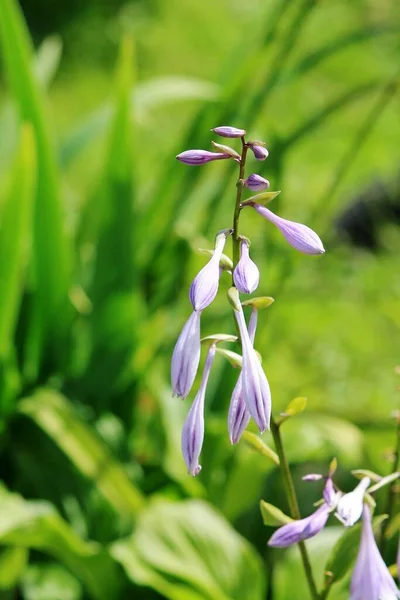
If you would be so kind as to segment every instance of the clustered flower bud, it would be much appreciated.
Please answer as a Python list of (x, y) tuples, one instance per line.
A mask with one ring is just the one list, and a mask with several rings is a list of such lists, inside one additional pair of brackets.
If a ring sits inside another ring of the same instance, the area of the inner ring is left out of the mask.
[[(242, 368), (232, 394), (228, 416), (228, 430), (231, 443), (237, 443), (252, 418), (262, 433), (269, 428), (271, 416), (271, 394), (269, 384), (254, 346), (258, 309), (270, 305), (273, 299), (266, 297), (252, 299), (242, 304), (253, 306), (248, 326), (238, 293), (251, 294), (257, 289), (260, 279), (259, 269), (249, 255), (250, 241), (245, 237), (239, 235), (237, 223), (240, 211), (249, 206), (279, 228), (288, 242), (297, 249), (307, 254), (319, 254), (324, 252), (321, 240), (313, 231), (304, 225), (285, 220), (275, 215), (258, 202), (271, 201), (279, 192), (264, 192), (241, 202), (241, 194), (244, 188), (256, 193), (270, 188), (270, 181), (255, 173), (243, 178), (247, 150), (251, 150), (256, 160), (265, 160), (269, 153), (262, 141), (245, 142), (246, 130), (229, 126), (220, 126), (210, 130), (219, 136), (232, 139), (241, 138), (242, 155), (229, 146), (213, 142), (214, 152), (197, 149), (184, 151), (175, 158), (186, 165), (202, 165), (212, 161), (231, 159), (240, 164), (240, 178), (238, 182), (238, 197), (236, 205), (234, 229), (225, 229), (217, 234), (213, 251), (205, 251), (211, 256), (208, 262), (199, 272), (191, 284), (189, 297), (193, 310), (178, 339), (172, 357), (171, 378), (174, 395), (184, 398), (188, 396), (195, 381), (200, 359), (201, 346), (200, 333), (200, 319), (202, 312), (210, 306), (218, 293), (220, 278), (232, 273), (234, 287), (230, 288), (228, 295), (240, 333), (242, 356), (236, 355)], [(205, 392), (216, 350), (215, 345), (220, 342), (233, 341), (237, 338), (223, 334), (211, 336), (214, 341), (209, 349), (200, 385), (187, 417), (182, 434), (182, 450), (189, 474), (196, 475), (200, 470), (199, 459), (204, 437), (204, 414)], [(336, 493), (334, 489), (329, 490), (327, 483), (323, 508), (307, 519), (303, 528), (300, 522), (296, 525), (298, 535), (309, 537), (322, 528), (332, 507), (336, 508)], [(228, 236), (233, 236), (235, 262), (222, 253)], [(226, 357), (230, 354), (225, 350)]]

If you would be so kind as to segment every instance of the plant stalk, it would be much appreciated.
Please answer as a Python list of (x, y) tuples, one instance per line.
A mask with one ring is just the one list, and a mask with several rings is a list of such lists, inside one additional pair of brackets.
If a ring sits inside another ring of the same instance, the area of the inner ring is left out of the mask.
[(236, 185), (237, 189), (236, 200), (234, 212), (233, 223), (232, 246), (233, 250), (232, 255), (234, 269), (239, 261), (240, 249), (240, 242), (238, 230), (241, 200), (244, 183), (245, 167), (248, 148), (243, 137), (241, 138), (242, 144), (242, 148), (239, 172), (239, 177)]
[[(280, 466), (288, 496), (288, 500), (291, 516), (295, 519), (300, 519), (301, 517), (294, 485), (289, 465), (284, 449), (279, 425), (272, 418), (271, 423), (271, 431), (274, 441), (277, 453), (280, 460)], [(312, 571), (312, 568), (305, 543), (302, 541), (298, 543), (300, 551), (304, 569), (311, 595), (314, 600), (319, 600), (319, 595)]]

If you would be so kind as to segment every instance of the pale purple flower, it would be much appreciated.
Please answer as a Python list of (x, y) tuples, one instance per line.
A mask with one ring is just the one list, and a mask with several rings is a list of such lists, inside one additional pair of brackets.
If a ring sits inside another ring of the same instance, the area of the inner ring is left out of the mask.
[(257, 265), (250, 259), (249, 252), (249, 241), (242, 237), (240, 244), (240, 259), (234, 270), (233, 275), (234, 283), (239, 292), (249, 294), (255, 291), (259, 283), (260, 274)]
[(184, 326), (174, 348), (171, 365), (171, 378), (173, 393), (176, 396), (184, 398), (188, 395), (191, 389), (197, 373), (200, 357), (200, 317), (201, 313), (198, 311), (194, 311)]
[(189, 294), (190, 300), (195, 311), (202, 311), (213, 301), (218, 291), (220, 274), (220, 261), (227, 236), (231, 234), (231, 230), (225, 230), (216, 235), (214, 254), (203, 269), (196, 276), (191, 285)]
[(368, 505), (364, 503), (362, 515), (362, 532), (358, 555), (352, 577), (351, 584), (351, 591), (350, 600), (396, 600), (400, 597), (400, 593), (388, 569), (379, 552), (374, 536), (372, 526), (372, 518)]
[(364, 477), (352, 492), (345, 494), (339, 499), (335, 515), (346, 527), (352, 526), (361, 517), (363, 510), (363, 502), (365, 493), (370, 484), (370, 478)]
[(329, 506), (324, 503), (310, 516), (300, 520), (296, 520), (281, 527), (273, 534), (268, 543), (269, 546), (283, 548), (288, 547), (299, 542), (313, 537), (323, 529), (329, 516), (330, 510)]
[(261, 433), (269, 428), (271, 411), (271, 395), (268, 382), (257, 355), (250, 340), (242, 307), (239, 302), (234, 312), (240, 333), (242, 346), (242, 382), (245, 401), (247, 409), (259, 428)]
[(305, 225), (284, 219), (278, 216), (262, 205), (255, 203), (251, 203), (250, 205), (262, 216), (278, 227), (286, 239), (288, 243), (301, 252), (306, 254), (315, 255), (321, 254), (325, 252), (322, 242), (317, 234), (311, 229)]
[(188, 150), (181, 153), (176, 156), (179, 161), (185, 164), (193, 166), (202, 165), (212, 161), (232, 158), (229, 154), (219, 152), (212, 152), (204, 150), (196, 149)]
[[(247, 409), (244, 394), (242, 380), (242, 372), (240, 372), (237, 382), (232, 394), (228, 415), (228, 430), (231, 443), (234, 444), (239, 441), (243, 432), (246, 428), (250, 419), (250, 414)], [(250, 319), (248, 328), (248, 332), (251, 343), (254, 345), (255, 334), (257, 325), (258, 312), (256, 308), (253, 308)]]
[(340, 493), (335, 490), (332, 479), (331, 477), (328, 477), (325, 484), (323, 492), (323, 497), (326, 503), (332, 511), (336, 508), (341, 495)]
[(242, 137), (246, 135), (246, 130), (233, 127), (229, 126), (220, 126), (215, 128), (211, 129), (211, 131), (222, 137), (231, 138), (238, 138)]
[(215, 344), (212, 344), (208, 352), (201, 382), (199, 390), (193, 402), (184, 425), (182, 433), (182, 452), (188, 469), (188, 473), (194, 476), (200, 472), (201, 468), (199, 464), (199, 460), (204, 438), (204, 404), (206, 388), (215, 354)]
[(305, 481), (319, 481), (325, 478), (324, 477), (322, 474), (318, 474), (312, 473), (313, 474), (308, 474), (302, 477), (302, 480)]
[(261, 191), (270, 187), (270, 182), (266, 179), (257, 174), (250, 174), (244, 181), (244, 186), (253, 191)]
[(266, 159), (269, 155), (269, 153), (267, 149), (262, 145), (258, 145), (257, 143), (249, 143), (248, 145), (252, 151), (256, 159), (262, 161)]

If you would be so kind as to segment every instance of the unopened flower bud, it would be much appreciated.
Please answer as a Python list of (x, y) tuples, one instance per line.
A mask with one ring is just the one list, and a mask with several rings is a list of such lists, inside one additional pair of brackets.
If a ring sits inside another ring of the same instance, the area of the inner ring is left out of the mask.
[(321, 240), (317, 234), (311, 229), (305, 225), (284, 219), (274, 214), (267, 208), (256, 203), (250, 205), (258, 212), (258, 213), (278, 227), (278, 228), (284, 236), (289, 244), (302, 253), (313, 255), (323, 254), (325, 251)]
[(212, 161), (231, 158), (230, 154), (219, 152), (212, 152), (204, 150), (195, 149), (191, 150), (185, 151), (176, 156), (179, 161), (185, 164), (193, 166), (202, 165)]
[(324, 503), (310, 516), (300, 520), (295, 520), (278, 529), (269, 540), (268, 545), (274, 547), (285, 548), (299, 542), (313, 537), (321, 531), (325, 525), (329, 516), (329, 507)]
[(250, 294), (258, 287), (260, 275), (259, 270), (255, 263), (251, 259), (249, 255), (249, 241), (243, 237), (240, 244), (240, 259), (233, 273), (233, 278), (236, 288), (242, 293)]
[(199, 464), (199, 458), (203, 443), (204, 437), (204, 404), (206, 388), (215, 354), (215, 345), (212, 345), (209, 350), (207, 356), (203, 374), (199, 390), (193, 402), (184, 425), (182, 433), (182, 451), (188, 470), (189, 474), (196, 475), (200, 472), (201, 468)]
[(207, 264), (198, 274), (193, 281), (191, 285), (189, 294), (190, 300), (195, 311), (201, 311), (211, 304), (217, 293), (219, 285), (220, 271), (219, 264), (227, 236), (231, 234), (231, 230), (225, 230), (216, 235), (215, 247), (213, 255)]
[(234, 314), (239, 328), (242, 345), (242, 382), (246, 406), (251, 416), (255, 421), (261, 432), (265, 431), (270, 426), (271, 404), (271, 395), (269, 385), (259, 359), (254, 349), (247, 329), (242, 307), (239, 302), (237, 288), (230, 288), (231, 295), (230, 299), (231, 303), (236, 299), (234, 307)]
[(262, 161), (266, 159), (269, 155), (269, 153), (267, 149), (262, 145), (258, 145), (257, 143), (249, 143), (248, 145), (252, 151), (256, 159)]
[(185, 398), (189, 394), (196, 376), (200, 358), (200, 317), (201, 313), (194, 311), (184, 326), (175, 346), (172, 358), (171, 367), (171, 378), (173, 394), (179, 397)]
[(229, 126), (220, 126), (215, 128), (211, 129), (211, 131), (222, 137), (231, 138), (238, 138), (242, 137), (246, 134), (246, 130), (233, 127)]
[(266, 179), (257, 174), (250, 174), (244, 181), (244, 186), (253, 191), (261, 191), (269, 188), (270, 182)]
[[(250, 420), (250, 414), (247, 409), (246, 403), (244, 397), (242, 378), (242, 373), (240, 373), (235, 387), (232, 393), (228, 416), (228, 430), (231, 443), (236, 444), (240, 439)], [(258, 317), (258, 312), (256, 308), (253, 308), (249, 323), (248, 332), (250, 340), (254, 347), (254, 342)]]

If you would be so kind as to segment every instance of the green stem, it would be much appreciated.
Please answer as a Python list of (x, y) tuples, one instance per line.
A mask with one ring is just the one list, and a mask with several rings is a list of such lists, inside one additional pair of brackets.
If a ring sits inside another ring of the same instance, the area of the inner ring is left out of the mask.
[[(396, 495), (395, 487), (399, 484), (395, 483), (389, 486), (386, 507), (385, 513), (389, 516), (384, 522), (382, 526), (380, 542), (380, 550), (382, 555), (384, 555), (386, 544), (386, 535), (385, 537), (386, 530), (390, 522), (394, 511)], [(396, 441), (391, 469), (389, 473), (394, 473), (399, 470), (400, 462), (400, 417), (397, 417), (396, 437)]]
[(234, 269), (239, 260), (240, 250), (240, 241), (238, 229), (240, 212), (241, 208), (240, 207), (242, 194), (244, 183), (245, 167), (248, 148), (243, 137), (241, 138), (242, 144), (242, 149), (239, 172), (239, 177), (237, 183), (237, 191), (233, 222), (233, 232), (232, 237), (233, 251), (232, 256)]
[[(286, 455), (284, 449), (279, 426), (272, 418), (271, 425), (271, 431), (274, 441), (277, 453), (279, 457), (281, 470), (285, 483), (290, 511), (292, 518), (296, 519), (300, 519), (301, 517), (294, 485)], [(302, 541), (298, 543), (300, 551), (304, 569), (311, 595), (314, 600), (318, 600), (319, 596), (307, 550), (305, 543)]]

